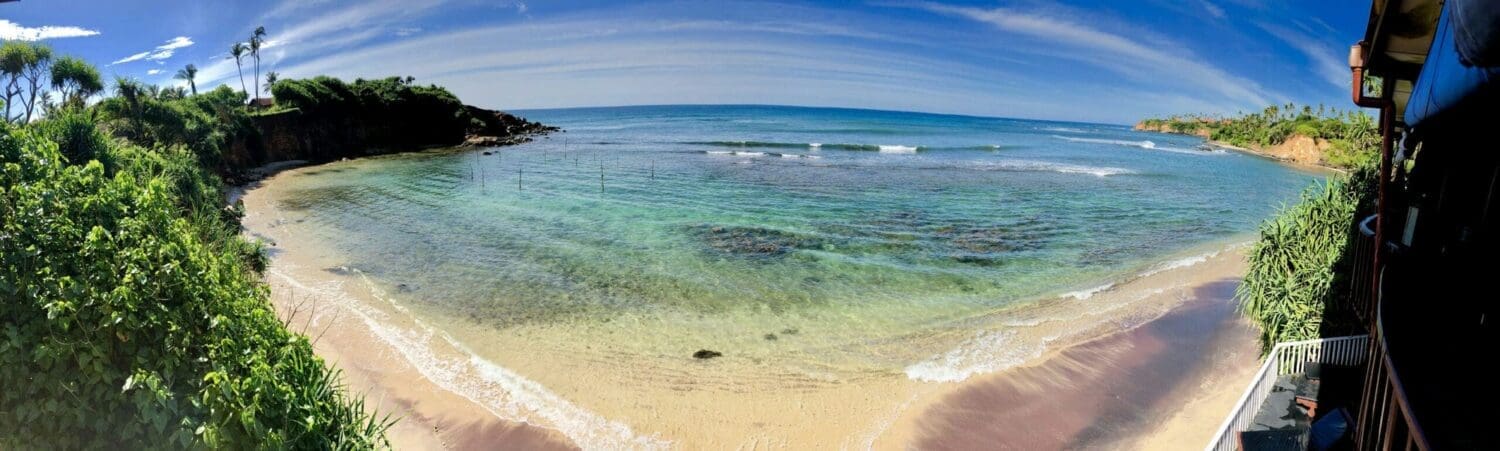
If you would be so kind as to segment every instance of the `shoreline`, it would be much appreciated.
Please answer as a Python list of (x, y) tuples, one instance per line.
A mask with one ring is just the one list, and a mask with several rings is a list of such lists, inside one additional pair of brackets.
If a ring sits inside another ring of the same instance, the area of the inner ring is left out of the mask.
[[(905, 373), (878, 374), (810, 388), (772, 400), (756, 398), (758, 387), (738, 394), (703, 388), (621, 389), (607, 395), (589, 392), (603, 382), (621, 382), (604, 373), (598, 380), (576, 381), (557, 373), (609, 369), (590, 362), (556, 365), (516, 364), (470, 352), (471, 340), (455, 327), (436, 329), (347, 272), (328, 270), (337, 256), (317, 248), (315, 243), (300, 244), (274, 209), (274, 178), (245, 187), (246, 233), (288, 245), (272, 247), (272, 264), (266, 275), (278, 310), (314, 339), (319, 355), (346, 372), (346, 383), (376, 408), (403, 418), (390, 433), (392, 443), (403, 449), (467, 448), (500, 441), (528, 448), (557, 449), (612, 447), (648, 448), (669, 447), (819, 446), (902, 447), (919, 442), (923, 418), (942, 413), (933, 410), (944, 397), (1017, 373), (1045, 367), (1073, 350), (1150, 326), (1192, 302), (1185, 294), (1203, 285), (1242, 275), (1242, 245), (1231, 245), (1217, 252), (1165, 260), (1109, 285), (1011, 307), (965, 322), (983, 328), (1005, 327), (1009, 343), (1040, 343), (1038, 352), (1009, 367), (978, 371), (955, 382), (920, 382)], [(647, 420), (638, 417), (641, 404), (657, 406)], [(701, 425), (707, 407), (724, 416)], [(711, 380), (735, 381), (733, 374), (711, 373)], [(807, 424), (832, 417), (832, 424)], [(487, 377), (498, 371), (504, 373), (502, 380)], [(301, 312), (309, 302), (317, 307)], [(510, 352), (524, 355), (526, 347)]]
[[(1205, 144), (1214, 147), (1235, 151), (1270, 160), (1298, 169), (1323, 171), (1344, 174), (1348, 174), (1347, 170), (1322, 164), (1312, 164), (1302, 163), (1288, 159), (1282, 158), (1265, 151), (1238, 146), (1225, 142), (1209, 139), (1205, 139)], [(1173, 134), (1175, 133), (1156, 132), (1155, 133)]]

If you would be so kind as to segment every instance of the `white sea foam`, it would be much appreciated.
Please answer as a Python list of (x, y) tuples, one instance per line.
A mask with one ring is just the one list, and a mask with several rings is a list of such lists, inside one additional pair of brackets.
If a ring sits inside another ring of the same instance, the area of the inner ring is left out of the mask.
[(1106, 283), (1106, 284), (1083, 290), (1065, 293), (1061, 296), (1066, 297), (1071, 297), (1078, 300), (1088, 300), (1096, 294), (1110, 289), (1114, 287), (1114, 283)]
[(1099, 144), (1105, 144), (1140, 148), (1144, 149), (1186, 154), (1197, 155), (1211, 154), (1220, 152), (1212, 152), (1166, 146), (1159, 146), (1154, 142), (1149, 140), (1137, 141), (1107, 139), (1085, 138), (1081, 138), (1053, 135), (1054, 138), (1066, 141)]
[(1181, 258), (1159, 264), (1140, 274), (1140, 277), (1148, 276), (1175, 269), (1188, 267), (1203, 263), (1212, 258), (1219, 255), (1222, 251), (1214, 251), (1205, 253)]
[(715, 155), (733, 155), (736, 153), (732, 151), (717, 151), (709, 150), (711, 151), (706, 151), (706, 154)]
[(880, 153), (912, 154), (917, 152), (919, 148), (915, 147), (898, 145), (879, 145), (878, 149)]
[(974, 167), (984, 170), (1043, 172), (1052, 172), (1070, 174), (1087, 174), (1102, 177), (1125, 174), (1134, 174), (1135, 172), (1128, 169), (1113, 167), (1100, 167), (1031, 160), (998, 160), (1000, 161), (984, 162), (979, 163)]
[(765, 156), (767, 153), (760, 152), (736, 151), (733, 155), (739, 156), (743, 156), (756, 157)]
[(809, 147), (815, 150), (820, 148), (822, 147), (822, 143), (809, 143)]
[[(653, 436), (647, 437), (636, 435), (628, 425), (610, 420), (575, 405), (548, 390), (540, 384), (483, 359), (444, 333), (439, 332), (418, 318), (410, 317), (417, 327), (405, 328), (391, 324), (386, 313), (351, 298), (341, 289), (341, 285), (308, 286), (274, 268), (268, 272), (300, 291), (315, 293), (319, 299), (333, 302), (359, 318), (371, 332), (400, 354), (423, 377), (442, 388), (470, 400), (499, 418), (515, 421), (527, 421), (531, 414), (540, 417), (585, 449), (668, 449), (672, 443)], [(443, 358), (432, 351), (439, 334), (443, 342), (462, 352), (467, 358)], [(395, 308), (406, 310), (387, 299)]]
[(1073, 133), (1087, 133), (1087, 131), (1082, 129), (1063, 127), (1046, 127), (1041, 130), (1056, 132)]
[(976, 374), (996, 372), (1023, 364), (1027, 361), (1041, 356), (1045, 348), (1047, 340), (1037, 344), (1028, 345), (1021, 343), (1014, 331), (1003, 330), (1001, 331), (982, 331), (949, 352), (906, 367), (905, 372), (909, 379), (925, 382), (961, 382)]

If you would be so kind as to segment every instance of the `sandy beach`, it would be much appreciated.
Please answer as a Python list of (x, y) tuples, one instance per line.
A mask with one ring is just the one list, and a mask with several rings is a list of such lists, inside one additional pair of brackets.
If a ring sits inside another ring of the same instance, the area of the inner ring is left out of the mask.
[[(831, 365), (825, 375), (787, 374), (750, 358), (695, 362), (676, 355), (623, 357), (610, 343), (611, 330), (537, 328), (500, 333), (488, 326), (435, 316), (395, 302), (356, 268), (342, 267), (338, 253), (300, 233), (297, 215), (278, 206), (278, 180), (305, 169), (285, 170), (244, 192), (246, 234), (273, 244), (267, 279), (279, 312), (296, 328), (314, 338), (318, 353), (345, 372), (346, 383), (375, 409), (401, 419), (389, 436), (398, 449), (481, 449), (499, 446), (518, 449), (673, 449), (870, 448), (1047, 449), (1080, 448), (1197, 449), (1206, 441), (1258, 363), (1253, 331), (1233, 312), (1232, 291), (1244, 268), (1242, 248), (1235, 246), (1187, 255), (1109, 286), (999, 310), (926, 337), (913, 338), (914, 345), (954, 347), (933, 359), (947, 362), (995, 358), (994, 353), (1016, 348), (1003, 365), (976, 364), (960, 374), (925, 374), (921, 361), (902, 371), (851, 370)], [(905, 346), (901, 343), (871, 343), (870, 348)]]

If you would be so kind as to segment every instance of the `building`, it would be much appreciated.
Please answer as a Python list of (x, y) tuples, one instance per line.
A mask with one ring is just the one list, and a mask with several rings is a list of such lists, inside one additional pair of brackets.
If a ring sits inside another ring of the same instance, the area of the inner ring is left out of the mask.
[(1278, 344), (1208, 449), (1356, 449), (1365, 450), (1500, 449), (1500, 358), (1500, 334), (1495, 326), (1500, 298), (1491, 284), (1500, 278), (1500, 143), (1493, 135), (1500, 130), (1500, 2), (1492, 0), (1374, 0), (1364, 39), (1351, 49), (1352, 99), (1359, 106), (1378, 110), (1383, 138), (1376, 215), (1359, 221), (1354, 249), (1353, 305), (1367, 323), (1368, 335)]

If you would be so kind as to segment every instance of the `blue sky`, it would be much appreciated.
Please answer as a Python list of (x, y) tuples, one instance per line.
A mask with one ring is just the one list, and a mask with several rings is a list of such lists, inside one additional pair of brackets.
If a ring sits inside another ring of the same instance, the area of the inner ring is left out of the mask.
[(1285, 101), (1347, 107), (1347, 48), (1362, 36), (1369, 0), (1173, 0), (774, 2), (667, 1), (291, 0), (244, 1), (26, 0), (0, 5), (0, 38), (43, 40), (61, 53), (81, 56), (99, 65), (104, 73), (171, 85), (174, 71), (191, 62), (200, 68), (199, 87), (241, 83), (227, 49), (261, 24), (270, 32), (260, 68), (291, 79), (324, 74), (348, 78), (406, 75), (448, 87), (470, 104), (506, 109), (645, 104), (716, 103), (834, 106), (1130, 124), (1140, 117), (1191, 112), (1230, 114)]

